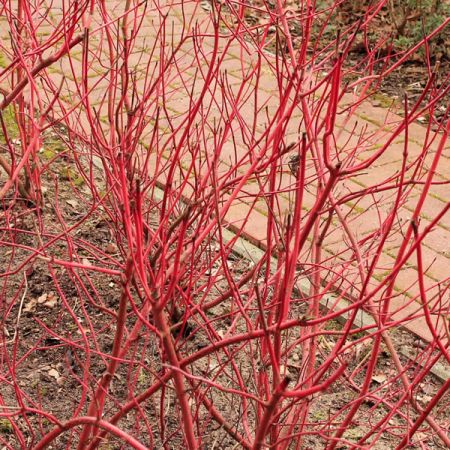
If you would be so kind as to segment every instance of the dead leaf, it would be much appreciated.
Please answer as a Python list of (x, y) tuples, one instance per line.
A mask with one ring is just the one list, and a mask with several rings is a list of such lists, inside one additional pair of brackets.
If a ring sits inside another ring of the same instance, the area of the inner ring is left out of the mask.
[(423, 392), (428, 395), (432, 395), (436, 389), (436, 387), (432, 384), (430, 383), (429, 385), (428, 383), (421, 386)]
[(52, 308), (57, 304), (58, 298), (53, 292), (49, 292), (51, 293), (45, 293), (40, 296), (37, 300), (35, 300), (37, 303), (46, 307)]
[(47, 296), (47, 298), (43, 305), (49, 308), (53, 308), (57, 303), (58, 301), (58, 297), (52, 292), (50, 292)]
[(78, 202), (76, 200), (72, 199), (68, 199), (67, 198), (66, 203), (74, 208), (78, 207)]
[(425, 404), (428, 404), (433, 398), (433, 396), (427, 395), (418, 395), (417, 398)]
[(372, 375), (372, 380), (379, 384), (381, 384), (385, 382), (387, 378), (388, 377), (384, 374), (381, 373), (373, 376)]
[(105, 251), (105, 253), (109, 254), (113, 254), (117, 253), (118, 249), (114, 244), (110, 243), (106, 246)]
[(37, 302), (38, 304), (42, 304), (46, 302), (47, 300), (47, 293), (46, 293), (42, 294), (42, 295), (38, 297)]
[(80, 325), (77, 330), (76, 333), (80, 335), (84, 334), (88, 334), (90, 333), (90, 329), (82, 326)]
[(416, 442), (420, 441), (422, 442), (427, 440), (429, 436), (425, 433), (421, 432), (416, 432), (414, 436)]
[(55, 369), (54, 370), (53, 368), (48, 371), (48, 375), (52, 377), (53, 379), (54, 377), (56, 381), (57, 380), (61, 377), (60, 376), (59, 372)]
[(37, 299), (33, 298), (25, 305), (24, 309), (23, 307), (23, 312), (34, 312), (35, 309), (37, 304)]

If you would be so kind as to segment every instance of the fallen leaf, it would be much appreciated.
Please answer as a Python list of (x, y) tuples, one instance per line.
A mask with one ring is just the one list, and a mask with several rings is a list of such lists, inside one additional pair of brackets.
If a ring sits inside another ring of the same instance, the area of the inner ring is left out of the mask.
[(429, 436), (425, 433), (421, 432), (416, 432), (414, 436), (415, 440), (415, 442), (421, 441), (422, 442), (428, 439)]
[(386, 375), (382, 374), (380, 374), (372, 376), (372, 380), (376, 382), (377, 383), (381, 384), (385, 382), (387, 378)]
[(82, 326), (80, 325), (77, 329), (76, 333), (80, 335), (84, 334), (88, 334), (90, 333), (90, 329)]
[(46, 293), (42, 294), (42, 295), (38, 297), (37, 302), (38, 304), (42, 304), (46, 302), (47, 300), (47, 293)]
[(428, 404), (433, 398), (432, 396), (428, 395), (420, 395), (416, 397), (418, 398), (418, 400), (422, 401), (424, 404)]
[(280, 365), (279, 368), (280, 375), (287, 376), (291, 375), (290, 374), (290, 373), (287, 366), (283, 365)]
[(428, 395), (434, 394), (433, 393), (436, 389), (436, 388), (433, 384), (429, 383), (431, 384), (425, 384), (421, 387), (423, 392)]
[(76, 200), (72, 199), (68, 199), (67, 198), (66, 203), (74, 208), (78, 207), (78, 202)]
[(53, 368), (48, 371), (48, 375), (57, 380), (61, 377), (60, 376), (59, 372), (55, 369), (54, 370)]
[(53, 292), (50, 292), (47, 296), (47, 298), (43, 305), (49, 308), (52, 308), (57, 304), (58, 298)]
[(110, 243), (106, 246), (105, 251), (108, 254), (113, 254), (117, 253), (118, 249), (114, 244)]
[(36, 307), (37, 302), (38, 301), (34, 298), (27, 303), (23, 309), (23, 312), (32, 312), (34, 311)]

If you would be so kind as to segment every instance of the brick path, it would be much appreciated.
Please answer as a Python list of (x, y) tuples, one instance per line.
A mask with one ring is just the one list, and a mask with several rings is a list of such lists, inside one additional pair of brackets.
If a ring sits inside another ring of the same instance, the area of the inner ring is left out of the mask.
[[(248, 97), (238, 102), (239, 115), (245, 126), (236, 121), (234, 135), (239, 157), (249, 159), (246, 135), (256, 108), (258, 112), (255, 135), (260, 137), (267, 126), (266, 109), (271, 117), (279, 104), (276, 80), (270, 65), (274, 63), (273, 56), (266, 54), (267, 61), (263, 64), (257, 103), (254, 97), (254, 80), (244, 84), (245, 72), (256, 63), (256, 52), (252, 51), (251, 45), (235, 41), (226, 49), (226, 39), (219, 39), (219, 56), (224, 58), (221, 67), (222, 77), (226, 74), (234, 96), (243, 84)], [(169, 68), (166, 74), (170, 90), (165, 93), (167, 110), (159, 125), (161, 139), (168, 134), (168, 117), (175, 125), (185, 119), (191, 97), (197, 99), (201, 92), (203, 74), (198, 69), (205, 70), (213, 50), (212, 27), (207, 15), (196, 2), (184, 2), (184, 13), (192, 26), (196, 24), (205, 36), (196, 44), (190, 38), (182, 45), (176, 64), (183, 70), (183, 86), (176, 70)], [(349, 123), (344, 125), (341, 120), (337, 145), (349, 147), (356, 144), (351, 132), (357, 120), (356, 131), (365, 130), (367, 153), (387, 140), (387, 130), (401, 118), (367, 102), (359, 107)], [(251, 219), (246, 221), (244, 228), (247, 238), (260, 247), (264, 247), (266, 243), (267, 205), (263, 193), (266, 188), (250, 182), (244, 187), (249, 197), (235, 202), (226, 217), (230, 228), (240, 229), (248, 213)], [(432, 286), (450, 276), (450, 220), (447, 216), (424, 241), (423, 251), (426, 267), (426, 284)], [(156, 10), (148, 10), (130, 59), (136, 70), (138, 91), (142, 94), (150, 86), (145, 77), (145, 69), (158, 69), (163, 50), (158, 46), (151, 57), (150, 54), (157, 30), (158, 16)], [(71, 53), (71, 60), (64, 58), (49, 69), (49, 74), (57, 87), (65, 76), (62, 94), (68, 108), (74, 107), (81, 112), (79, 125), (85, 126), (85, 133), (89, 136), (89, 124), (78, 103), (77, 87), (81, 79), (81, 49), (76, 47)], [(341, 181), (334, 194), (354, 191), (384, 180), (399, 170), (403, 148), (402, 139), (397, 139), (371, 169), (360, 176)], [(94, 17), (91, 36), (92, 51), (97, 51), (105, 63), (103, 67), (97, 62), (92, 65), (89, 78), (91, 104), (101, 113), (102, 120), (107, 123), (104, 100), (108, 78), (106, 50), (106, 38), (97, 27), (100, 23), (98, 17)], [(416, 257), (412, 257), (408, 268), (402, 271), (396, 281), (396, 292), (406, 292), (392, 301), (394, 318), (400, 319), (415, 313), (419, 305), (413, 298), (417, 293)], [(348, 203), (341, 208), (352, 219), (351, 226), (354, 235), (360, 238), (380, 227), (380, 221), (369, 197), (356, 204)], [(425, 227), (433, 216), (450, 201), (450, 189), (446, 184), (432, 187), (422, 215), (421, 228)], [(344, 234), (337, 221), (324, 244), (324, 251), (330, 256), (340, 252), (351, 252), (344, 242)], [(172, 30), (174, 46), (179, 42), (183, 20), (182, 9), (179, 4), (162, 8), (167, 14), (168, 30)], [(376, 277), (386, 276), (392, 266), (402, 236), (398, 235), (383, 251)], [(417, 123), (409, 128), (411, 143), (409, 150), (411, 158), (418, 154), (426, 139), (426, 129)], [(410, 198), (398, 213), (399, 220), (408, 221), (421, 190), (421, 185), (413, 188)], [(450, 181), (450, 148), (448, 144), (435, 179), (442, 181)], [(429, 340), (431, 336), (424, 319), (407, 320), (406, 326), (421, 337)], [(297, 137), (301, 111), (296, 108), (286, 130), (287, 142)], [(226, 170), (235, 155), (231, 141), (225, 144), (221, 153), (222, 171)], [(291, 208), (291, 196), (287, 193), (278, 196), (277, 214), (281, 215)], [(220, 102), (209, 110), (200, 112), (200, 116), (208, 115), (208, 123), (212, 125), (214, 116), (218, 116), (219, 106), (230, 102), (215, 95)], [(292, 187), (294, 180), (286, 167), (279, 181), (281, 189)], [(124, 3), (109, 1), (110, 13), (119, 15)], [(55, 24), (59, 20), (61, 13), (53, 1), (52, 16)], [(305, 207), (311, 207), (315, 199), (314, 195), (305, 193)], [(392, 200), (378, 193), (377, 198), (387, 208)], [(340, 106), (352, 103), (352, 94), (345, 94)], [(211, 93), (206, 92), (203, 104), (206, 108), (212, 100)], [(153, 131), (150, 127), (142, 140), (144, 145)], [(250, 197), (257, 200), (255, 209), (247, 204)], [(163, 181), (166, 173), (163, 168), (157, 175)], [(3, 40), (9, 39), (5, 29), (1, 28)], [(306, 173), (312, 177), (314, 170), (311, 164)], [(193, 49), (197, 44), (201, 45), (202, 53)], [(436, 149), (437, 141), (430, 145)], [(200, 54), (200, 62), (194, 58)], [(41, 29), (45, 33), (45, 23)]]

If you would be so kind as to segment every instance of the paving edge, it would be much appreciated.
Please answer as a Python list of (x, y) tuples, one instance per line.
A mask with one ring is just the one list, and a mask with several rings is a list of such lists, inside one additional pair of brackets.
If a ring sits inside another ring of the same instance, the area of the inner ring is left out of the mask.
[[(256, 263), (265, 256), (265, 252), (251, 243), (240, 237), (236, 238), (234, 233), (226, 229), (222, 231), (223, 241), (227, 243), (232, 240), (236, 240), (232, 251), (241, 257)], [(450, 372), (443, 364), (437, 361), (430, 370), (440, 381), (445, 382), (450, 378)], [(357, 316), (354, 322), (357, 328), (368, 326), (376, 326), (374, 319), (368, 313), (361, 311)], [(307, 278), (304, 278), (294, 286), (294, 291), (300, 292), (309, 295), (311, 284)], [(336, 297), (330, 294), (325, 294), (320, 301), (320, 305), (324, 310), (329, 311), (329, 305), (335, 303)], [(342, 298), (339, 301), (339, 306), (334, 307), (335, 312), (346, 309), (351, 306), (351, 302)], [(414, 360), (414, 355), (404, 348), (400, 348), (399, 352), (410, 360)], [(344, 323), (347, 319), (349, 311), (345, 311), (336, 318), (339, 322)], [(276, 267), (277, 263), (276, 258), (271, 257), (272, 262), (272, 266)], [(413, 334), (410, 330), (406, 330), (405, 327), (400, 327), (409, 333)]]
[[(227, 228), (222, 228), (222, 237), (225, 244), (234, 241), (234, 244), (231, 250), (234, 254), (255, 264), (261, 260), (265, 255), (265, 251), (243, 238), (238, 236)], [(444, 364), (437, 362), (430, 369), (431, 373), (437, 377), (440, 381), (445, 382), (450, 378), (450, 370), (447, 369)], [(357, 328), (369, 326), (376, 326), (374, 319), (365, 311), (361, 311), (357, 316), (354, 322)], [(308, 295), (310, 291), (311, 284), (307, 278), (304, 278), (294, 286), (294, 291)], [(329, 305), (335, 303), (336, 297), (331, 294), (326, 294), (321, 298), (320, 303), (323, 309), (327, 311), (330, 310)], [(336, 312), (349, 308), (352, 303), (342, 298), (339, 301), (339, 306), (333, 307)], [(411, 360), (414, 360), (414, 355), (404, 348), (400, 348), (399, 353)], [(159, 201), (163, 199), (163, 190), (157, 187), (154, 192), (154, 198)], [(345, 311), (336, 318), (339, 322), (344, 323), (347, 319), (349, 311)], [(271, 256), (271, 267), (277, 267), (277, 259)], [(400, 327), (409, 333), (414, 334), (411, 330), (409, 330), (404, 327)]]
[[(222, 237), (225, 244), (235, 241), (231, 251), (235, 254), (255, 264), (265, 256), (265, 252), (260, 248), (226, 228), (222, 228)], [(450, 378), (450, 371), (443, 364), (437, 361), (430, 370), (433, 375), (437, 377), (440, 381), (445, 382)], [(356, 318), (354, 322), (357, 328), (368, 326), (376, 326), (374, 319), (367, 313), (362, 311)], [(308, 294), (310, 290), (311, 284), (307, 278), (304, 278), (294, 286), (294, 292)], [(330, 309), (327, 305), (335, 303), (336, 297), (330, 294), (326, 294), (321, 298), (320, 303), (321, 307), (327, 311)], [(339, 301), (339, 306), (334, 306), (334, 311), (343, 310), (351, 306), (351, 302), (342, 298)], [(154, 200), (161, 201), (164, 195), (163, 190), (159, 187), (155, 186), (153, 193)], [(408, 359), (413, 360), (415, 356), (402, 347), (399, 352)], [(346, 311), (335, 318), (340, 322), (344, 324), (347, 319), (349, 313)], [(104, 169), (100, 158), (94, 156), (93, 163), (100, 169)], [(277, 259), (271, 256), (271, 267), (277, 267)], [(414, 334), (411, 330), (409, 330), (404, 327), (400, 327), (409, 333)]]

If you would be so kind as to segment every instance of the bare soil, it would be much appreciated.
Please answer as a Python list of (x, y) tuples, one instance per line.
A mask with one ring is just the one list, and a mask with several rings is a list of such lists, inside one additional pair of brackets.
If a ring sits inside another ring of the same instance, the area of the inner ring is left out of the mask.
[[(68, 259), (114, 268), (123, 261), (122, 251), (116, 246), (115, 231), (100, 207), (94, 215), (86, 214), (91, 195), (83, 183), (74, 184), (76, 172), (67, 175), (66, 166), (76, 167), (70, 157), (62, 152), (48, 160), (44, 150), (40, 155), (42, 165), (49, 163), (42, 179), (43, 205), (34, 208), (19, 200), (7, 205), (1, 220), (2, 240), (0, 259), (4, 280), (1, 305), (3, 361), (1, 367), (0, 398), (10, 411), (18, 411), (12, 424), (7, 418), (0, 418), (0, 432), (5, 448), (30, 448), (55, 426), (51, 419), (38, 411), (46, 411), (61, 422), (70, 419), (79, 407), (79, 416), (86, 412), (86, 401), (80, 406), (80, 399), (89, 400), (97, 381), (104, 372), (112, 346), (120, 288), (117, 278), (105, 274), (68, 270), (48, 263), (43, 258), (31, 258), (34, 250), (74, 226), (70, 239), (59, 239), (51, 248), (52, 255), (63, 260)], [(158, 342), (150, 331), (145, 331), (129, 352), (138, 356), (133, 363), (121, 365), (113, 381), (105, 410), (105, 417), (113, 416), (117, 407), (155, 382), (165, 371)], [(150, 435), (142, 425), (142, 416), (133, 412), (117, 424), (152, 448), (180, 449), (182, 438), (174, 393), (169, 385), (141, 405), (141, 411), (150, 423), (165, 423), (166, 436)], [(383, 349), (372, 387), (386, 404), (367, 399), (344, 437), (349, 444), (338, 447), (344, 449), (364, 436), (375, 422), (385, 416), (402, 392), (389, 354)], [(332, 417), (345, 413), (357, 395), (357, 389), (343, 381), (334, 384), (327, 392), (310, 398), (309, 434), (304, 441), (303, 448), (322, 449), (326, 443), (320, 436)], [(231, 358), (248, 385), (248, 390), (257, 394), (253, 376), (255, 365), (266, 371), (265, 361), (251, 360), (258, 352), (247, 354), (247, 348), (236, 345), (228, 348), (228, 355), (213, 356), (195, 363), (189, 369), (194, 376), (212, 379), (225, 386), (233, 386), (233, 372), (229, 363)], [(174, 322), (184, 321), (183, 329), (174, 326), (173, 333), (180, 355), (188, 355), (208, 345), (211, 340), (197, 317), (185, 321), (186, 312), (181, 310), (172, 315)], [(201, 389), (226, 418), (243, 434), (242, 415), (242, 399), (237, 395), (210, 389), (200, 381), (192, 381), (192, 389)], [(398, 348), (407, 348), (417, 361), (401, 358), (410, 376), (421, 369), (419, 362), (433, 355), (435, 350), (399, 328), (392, 335)], [(233, 439), (213, 421), (204, 407), (199, 408), (203, 449), (237, 449)], [(348, 375), (362, 365), (370, 353), (372, 339), (358, 333), (351, 338), (360, 340), (348, 355)], [(213, 319), (217, 333), (226, 334), (233, 319), (231, 303), (224, 302), (206, 312), (209, 321)], [(413, 394), (424, 408), (442, 383), (429, 374), (423, 382), (413, 388)], [(389, 422), (390, 432), (382, 435), (373, 448), (390, 450), (397, 444), (396, 429), (406, 423), (396, 415)], [(444, 448), (433, 432), (425, 427), (415, 437), (413, 448)], [(294, 382), (300, 378), (302, 351), (290, 351), (285, 370)], [(324, 360), (339, 337), (327, 334), (319, 339), (318, 364)], [(249, 262), (231, 254), (228, 267), (238, 280), (248, 270)], [(49, 449), (76, 448), (78, 434), (64, 433)], [(450, 413), (445, 407), (450, 399), (448, 394), (434, 413), (443, 427), (449, 424)], [(293, 302), (292, 317), (300, 317), (306, 313), (305, 301), (299, 295)], [(128, 448), (111, 436), (99, 447), (105, 450)], [(211, 292), (211, 299), (229, 288), (223, 276)], [(245, 416), (254, 424), (255, 405), (250, 402)], [(61, 130), (56, 134), (49, 133), (47, 143), (59, 141)], [(332, 321), (326, 328), (339, 331), (343, 325)], [(20, 413), (22, 403), (37, 412)], [(404, 405), (401, 411), (413, 418), (416, 414)], [(354, 377), (356, 385), (363, 380), (364, 370)], [(133, 325), (135, 317), (130, 307), (128, 327)], [(237, 323), (236, 332), (245, 331), (245, 322)], [(288, 342), (298, 338), (286, 332), (284, 339)], [(95, 179), (101, 189), (103, 181), (98, 172)], [(103, 249), (103, 255), (93, 253), (91, 249)], [(24, 443), (17, 438), (17, 429), (23, 435)], [(157, 224), (158, 209), (155, 204), (154, 219)]]

